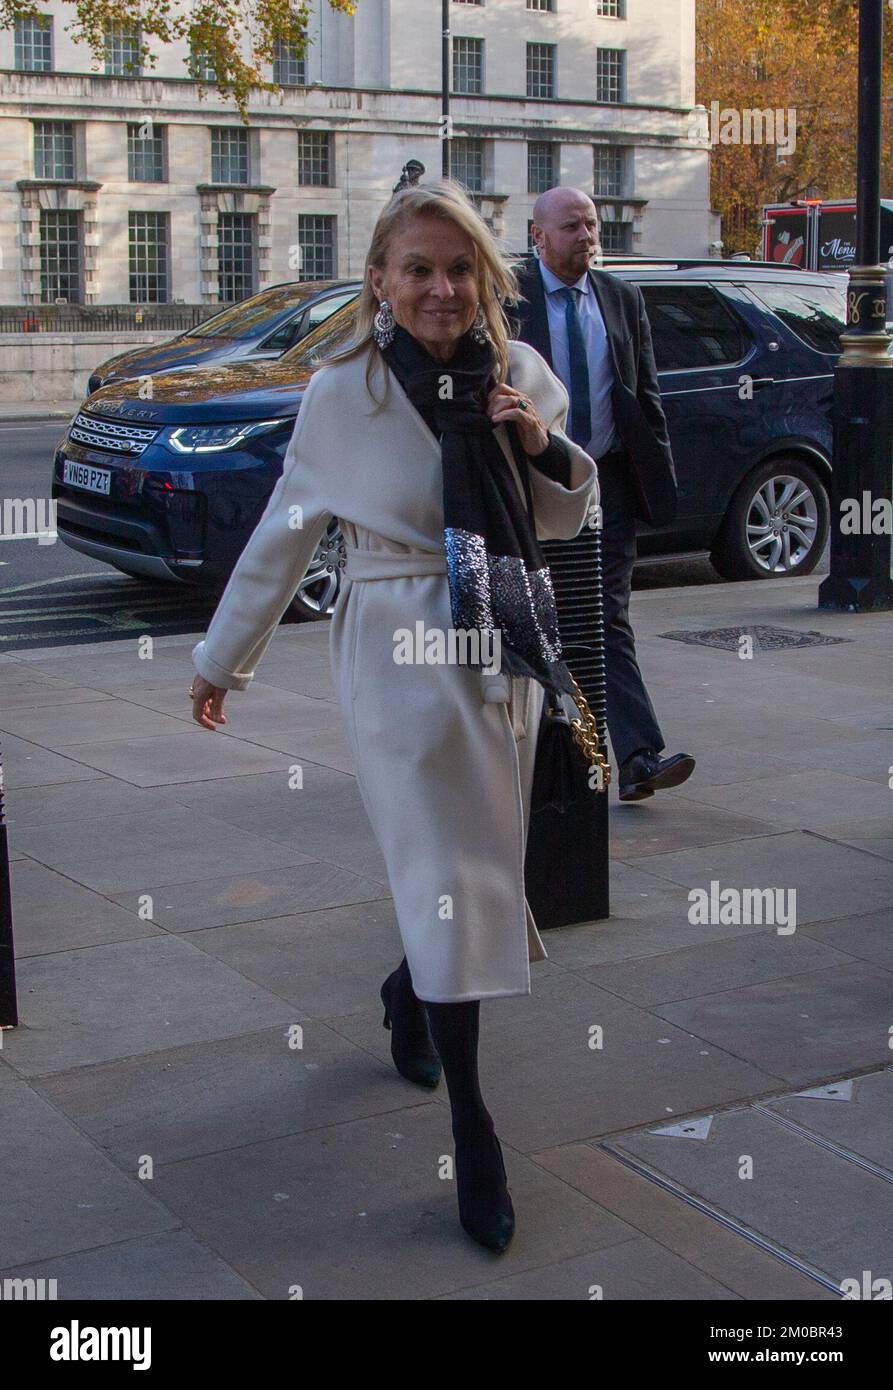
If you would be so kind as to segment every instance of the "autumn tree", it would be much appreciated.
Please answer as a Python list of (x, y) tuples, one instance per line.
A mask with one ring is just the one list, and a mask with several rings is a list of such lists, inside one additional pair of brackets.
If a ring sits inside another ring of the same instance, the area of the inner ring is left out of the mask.
[[(760, 244), (760, 205), (803, 197), (845, 198), (856, 194), (858, 2), (849, 0), (697, 0), (697, 101), (709, 109), (715, 100), (721, 110), (780, 110), (794, 117), (796, 138), (795, 149), (782, 155), (776, 144), (714, 144), (711, 161), (711, 203), (721, 215), (726, 254), (740, 250), (754, 255)], [(893, 161), (888, 104), (884, 111), (886, 124), (882, 186), (893, 193)], [(889, 24), (885, 40), (885, 88), (893, 87), (893, 24)]]
[[(75, 41), (85, 43), (98, 63), (103, 60), (110, 25), (139, 36), (138, 52), (133, 65), (148, 71), (156, 65), (159, 47), (184, 40), (190, 52), (183, 65), (202, 87), (212, 86), (235, 104), (246, 124), (249, 95), (253, 89), (279, 91), (278, 85), (264, 78), (263, 69), (272, 62), (278, 44), (287, 45), (297, 57), (303, 56), (307, 46), (307, 26), (312, 8), (311, 0), (195, 0), (179, 3), (175, 0), (62, 0), (72, 19), (67, 27)], [(17, 18), (41, 18), (38, 0), (0, 0), (0, 28), (11, 28)], [(352, 16), (356, 10), (356, 0), (326, 0), (332, 9)]]

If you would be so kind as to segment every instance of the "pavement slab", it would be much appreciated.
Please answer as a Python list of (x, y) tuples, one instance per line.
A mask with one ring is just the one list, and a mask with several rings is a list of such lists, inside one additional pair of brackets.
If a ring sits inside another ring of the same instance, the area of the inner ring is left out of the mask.
[(212, 1252), (203, 1247), (189, 1232), (178, 1230), (124, 1240), (74, 1254), (59, 1256), (0, 1271), (0, 1278), (55, 1279), (58, 1300), (95, 1301), (137, 1300), (228, 1301), (259, 1300), (263, 1297)]
[(278, 1023), (286, 1026), (298, 1021), (294, 1007), (201, 952), (181, 938), (163, 935), (28, 958), (19, 963), (20, 1026), (4, 1035), (4, 1055), (21, 1076), (38, 1076), (123, 1057), (161, 1051), (176, 1045), (203, 1040), (237, 1037)]
[(171, 1230), (182, 1224), (155, 1198), (148, 1184), (124, 1173), (47, 1102), (22, 1081), (0, 1087), (0, 1265), (9, 1268), (127, 1239)]
[(628, 1226), (502, 1142), (517, 1221), (516, 1238), (500, 1257), (475, 1244), (458, 1225), (454, 1181), (439, 1176), (453, 1156), (448, 1113), (441, 1105), (421, 1104), (405, 1109), (156, 1168), (153, 1190), (170, 1211), (181, 1216), (199, 1238), (269, 1299), (285, 1299), (297, 1284), (306, 1300), (419, 1300), (491, 1282), (496, 1269), (501, 1277), (592, 1252), (632, 1235)]
[(11, 874), (13, 900), (15, 904), (15, 936), (16, 954), (19, 959), (82, 947), (160, 934), (159, 928), (123, 907), (35, 861), (25, 859), (16, 861)]

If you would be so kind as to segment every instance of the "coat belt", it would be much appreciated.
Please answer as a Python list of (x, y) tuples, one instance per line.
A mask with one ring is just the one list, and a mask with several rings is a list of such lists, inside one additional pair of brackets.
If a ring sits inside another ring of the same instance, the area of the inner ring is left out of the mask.
[(344, 578), (353, 582), (408, 577), (420, 575), (447, 574), (447, 565), (445, 553), (430, 553), (414, 552), (403, 554), (396, 552), (365, 550), (348, 546)]
[[(344, 578), (352, 583), (418, 576), (447, 574), (446, 554), (442, 552), (417, 552), (405, 553), (368, 550), (347, 546), (347, 552)], [(525, 737), (525, 725), (526, 683), (509, 676), (506, 672), (488, 674), (482, 671), (479, 675), (482, 701), (486, 703), (507, 703), (515, 738)]]

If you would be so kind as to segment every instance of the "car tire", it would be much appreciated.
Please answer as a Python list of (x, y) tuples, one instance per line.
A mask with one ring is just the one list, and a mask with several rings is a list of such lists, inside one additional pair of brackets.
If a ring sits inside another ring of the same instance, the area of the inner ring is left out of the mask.
[(792, 456), (779, 456), (759, 466), (744, 479), (736, 490), (711, 551), (711, 562), (722, 577), (732, 581), (805, 576), (812, 572), (823, 554), (829, 533), (830, 506), (826, 484), (817, 470), (803, 459)]
[(341, 581), (346, 558), (346, 548), (338, 521), (333, 518), (320, 536), (312, 559), (286, 612), (286, 617), (294, 621), (316, 621), (330, 617), (341, 587)]

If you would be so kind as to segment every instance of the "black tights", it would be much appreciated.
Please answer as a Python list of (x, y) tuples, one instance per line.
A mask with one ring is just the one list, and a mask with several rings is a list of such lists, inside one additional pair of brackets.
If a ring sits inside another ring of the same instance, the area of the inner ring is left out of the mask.
[[(456, 1003), (438, 1003), (419, 1001), (427, 1014), (433, 1042), (442, 1064), (449, 1095), (454, 1138), (471, 1138), (482, 1131), (493, 1134), (493, 1123), (481, 1094), (478, 1070), (478, 1053), (480, 1000)], [(411, 989), (411, 977), (405, 956), (399, 968), (402, 982)]]

